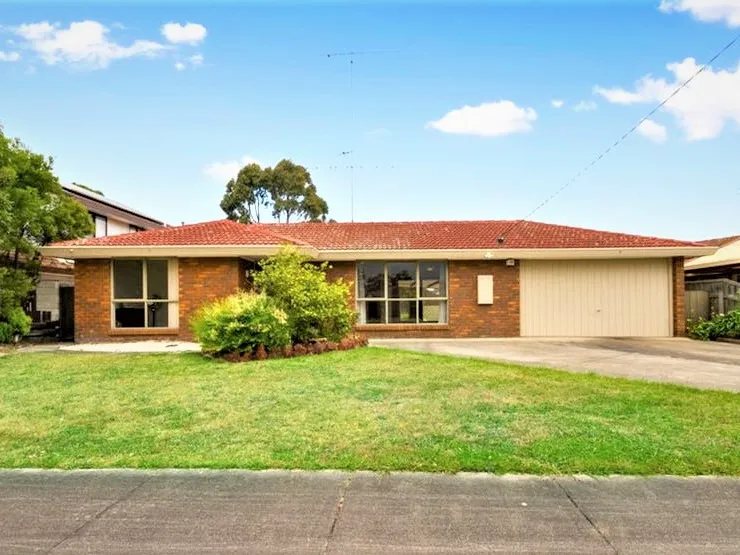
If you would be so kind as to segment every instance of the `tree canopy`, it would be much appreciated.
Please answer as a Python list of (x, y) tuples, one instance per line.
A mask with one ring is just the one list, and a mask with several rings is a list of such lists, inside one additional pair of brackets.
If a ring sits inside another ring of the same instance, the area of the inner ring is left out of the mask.
[(0, 323), (13, 310), (17, 310), (33, 287), (39, 268), (39, 247), (51, 242), (81, 237), (93, 232), (92, 221), (86, 209), (63, 192), (57, 177), (53, 173), (53, 160), (31, 151), (18, 140), (7, 138), (0, 126)]
[(220, 205), (228, 218), (245, 223), (261, 222), (262, 209), (269, 210), (275, 219), (288, 223), (292, 220), (299, 219), (311, 221), (325, 221), (328, 214), (328, 205), (324, 199), (318, 195), (317, 189), (313, 182), (309, 171), (303, 166), (296, 164), (290, 160), (284, 159), (273, 167), (262, 168), (254, 163), (244, 166), (235, 178), (228, 181), (226, 191)]

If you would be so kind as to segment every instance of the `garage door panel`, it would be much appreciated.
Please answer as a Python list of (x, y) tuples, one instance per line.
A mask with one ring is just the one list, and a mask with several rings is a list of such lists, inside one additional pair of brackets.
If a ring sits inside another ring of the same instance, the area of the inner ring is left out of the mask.
[(671, 262), (664, 259), (642, 260), (544, 261), (521, 261), (521, 332), (523, 336), (646, 337), (671, 336)]

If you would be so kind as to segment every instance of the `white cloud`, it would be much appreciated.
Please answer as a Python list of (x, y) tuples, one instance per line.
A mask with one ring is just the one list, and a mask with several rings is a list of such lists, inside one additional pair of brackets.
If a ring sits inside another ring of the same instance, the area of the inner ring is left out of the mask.
[(551, 105), (555, 108), (558, 109), (563, 107), (565, 103), (563, 100), (558, 99), (554, 99), (551, 101)]
[[(676, 118), (677, 123), (683, 130), (688, 140), (697, 140), (710, 139), (719, 136), (727, 122), (733, 121), (740, 125), (740, 65), (733, 70), (714, 70), (710, 67), (700, 74), (664, 106), (663, 110)], [(614, 104), (659, 103), (669, 96), (674, 90), (698, 71), (700, 67), (693, 58), (687, 58), (681, 62), (667, 64), (666, 68), (674, 75), (670, 82), (662, 78), (654, 78), (650, 74), (637, 81), (633, 92), (618, 88), (608, 89), (596, 87), (595, 92)]]
[(23, 24), (13, 29), (16, 34), (25, 40), (25, 46), (34, 52), (48, 65), (65, 64), (90, 69), (99, 69), (107, 67), (112, 61), (139, 56), (150, 57), (162, 52), (167, 46), (148, 40), (137, 40), (127, 46), (116, 43), (108, 38), (109, 29), (99, 22), (87, 20), (71, 23), (66, 29), (57, 23), (52, 24), (46, 21), (38, 23)]
[(729, 26), (734, 27), (740, 26), (740, 2), (737, 0), (662, 0), (659, 10), (666, 13), (675, 12), (690, 12), (694, 18), (704, 22), (714, 22), (725, 21)]
[(584, 112), (597, 110), (598, 106), (595, 102), (591, 101), (586, 101), (584, 100), (575, 105), (572, 109), (576, 112)]
[(161, 28), (161, 32), (167, 41), (174, 44), (187, 43), (185, 44), (195, 45), (201, 42), (206, 38), (207, 30), (205, 26), (195, 23), (187, 23), (183, 25), (173, 22), (165, 23)]
[(254, 163), (261, 166), (263, 165), (260, 161), (246, 155), (239, 160), (235, 160), (227, 162), (215, 162), (209, 165), (204, 168), (204, 173), (209, 177), (220, 182), (224, 182), (236, 177), (240, 169), (246, 165)]
[(19, 61), (21, 57), (19, 53), (14, 51), (8, 52), (0, 51), (0, 62), (15, 62)]
[(608, 102), (616, 104), (630, 104), (641, 101), (641, 97), (640, 94), (630, 92), (623, 89), (606, 89), (598, 86), (594, 87), (593, 92), (605, 98)]
[(183, 71), (190, 67), (194, 68), (202, 65), (204, 60), (203, 55), (199, 54), (194, 55), (190, 56), (183, 61), (178, 61), (173, 65), (177, 71)]
[(505, 100), (497, 102), (483, 103), (477, 106), (464, 106), (449, 112), (436, 121), (427, 122), (426, 127), (447, 133), (473, 135), (487, 137), (503, 136), (508, 134), (529, 132), (532, 128), (532, 122), (537, 119), (536, 111), (532, 108), (521, 108), (511, 101)]
[(659, 143), (664, 143), (667, 139), (667, 132), (666, 127), (652, 120), (648, 119), (638, 125), (637, 132), (654, 142)]
[(377, 127), (366, 132), (365, 134), (370, 137), (377, 137), (386, 136), (391, 134), (390, 130), (384, 127)]

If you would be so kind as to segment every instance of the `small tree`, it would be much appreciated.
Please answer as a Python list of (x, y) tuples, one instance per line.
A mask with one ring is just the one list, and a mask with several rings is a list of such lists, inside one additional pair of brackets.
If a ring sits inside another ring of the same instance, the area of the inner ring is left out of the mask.
[(331, 282), (327, 280), (326, 271), (328, 267), (327, 262), (320, 265), (314, 263), (291, 247), (285, 247), (280, 253), (261, 262), (261, 270), (254, 275), (254, 284), (260, 292), (274, 299), (287, 315), (292, 338), (294, 342), (306, 342), (322, 338), (338, 341), (347, 336), (351, 330), (356, 317), (350, 306), (350, 285), (341, 279)]
[(0, 323), (5, 323), (6, 335), (9, 325), (14, 329), (16, 334), (27, 332), (27, 322), (22, 322), (20, 306), (33, 288), (40, 265), (39, 247), (53, 241), (79, 238), (94, 230), (90, 216), (84, 207), (65, 194), (52, 170), (53, 160), (32, 152), (19, 141), (7, 138), (0, 126)]

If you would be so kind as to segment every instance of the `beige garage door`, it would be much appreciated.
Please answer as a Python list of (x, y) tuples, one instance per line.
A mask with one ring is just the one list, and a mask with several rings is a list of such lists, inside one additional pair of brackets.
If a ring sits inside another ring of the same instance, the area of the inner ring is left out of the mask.
[(671, 268), (670, 261), (665, 259), (647, 259), (643, 260), (551, 261), (521, 261), (521, 335), (545, 337), (652, 337), (672, 335)]

